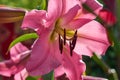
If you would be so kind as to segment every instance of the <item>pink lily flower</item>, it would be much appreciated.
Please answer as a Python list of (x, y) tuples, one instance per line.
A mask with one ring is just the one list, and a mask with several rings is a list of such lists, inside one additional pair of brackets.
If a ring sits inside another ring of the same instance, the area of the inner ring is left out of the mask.
[(5, 79), (9, 79), (10, 77), (14, 79), (15, 80), (25, 80), (25, 79), (28, 75), (28, 74), (25, 68), (25, 65), (30, 54), (30, 51), (27, 49), (29, 48), (27, 48), (20, 43), (17, 44), (13, 47), (12, 47), (10, 51), (11, 57), (11, 59), (0, 62), (0, 75), (8, 77)]
[[(92, 56), (92, 53), (95, 52), (101, 54), (99, 55), (104, 54), (109, 45), (110, 45), (108, 40), (105, 28), (100, 24), (92, 19), (96, 18), (92, 16), (87, 14), (83, 14), (83, 11), (82, 2), (78, 0), (49, 0), (48, 4), (48, 8), (47, 11), (43, 10), (33, 10), (27, 13), (26, 14), (23, 21), (22, 28), (29, 28), (33, 29), (37, 32), (40, 37), (37, 39), (32, 47), (32, 53), (28, 62), (26, 66), (26, 68), (30, 75), (42, 75), (47, 73), (61, 65), (62, 65), (64, 69), (66, 74), (69, 76), (70, 80), (79, 80), (80, 76), (84, 71), (85, 70), (85, 66), (81, 70), (80, 66), (83, 66), (83, 63), (81, 63), (81, 58), (74, 59), (76, 58), (73, 57), (80, 57), (81, 55), (85, 55)], [(95, 10), (99, 9), (100, 11), (101, 6), (98, 4), (93, 7), (93, 10), (97, 11)], [(87, 17), (84, 16), (87, 15)], [(97, 9), (96, 7), (97, 5)]]

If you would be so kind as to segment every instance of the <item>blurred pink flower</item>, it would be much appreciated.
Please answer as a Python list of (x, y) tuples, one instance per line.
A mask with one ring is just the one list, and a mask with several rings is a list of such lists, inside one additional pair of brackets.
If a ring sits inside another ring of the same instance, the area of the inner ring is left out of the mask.
[(17, 44), (10, 49), (10, 51), (11, 59), (9, 60), (7, 60), (0, 62), (0, 75), (8, 77), (12, 77), (10, 76), (14, 75), (14, 80), (25, 80), (25, 79), (27, 76), (28, 75), (26, 70), (25, 67), (26, 62), (30, 54), (30, 51), (24, 46), (20, 43)]
[(109, 26), (111, 26), (115, 24), (116, 23), (116, 19), (115, 15), (111, 12), (107, 10), (103, 9), (102, 9), (99, 14), (99, 16), (103, 21), (103, 22)]
[[(43, 10), (33, 10), (27, 13), (26, 14), (23, 21), (22, 28), (29, 28), (33, 29), (38, 33), (39, 37), (35, 42), (33, 46), (32, 47), (32, 53), (26, 67), (27, 71), (31, 74), (29, 75), (42, 75), (47, 73), (61, 65), (63, 66), (65, 72), (69, 77), (72, 80), (79, 80), (78, 77), (84, 72), (85, 68), (84, 63), (81, 63), (81, 59), (80, 56), (83, 55), (93, 56), (92, 55), (92, 53), (95, 52), (100, 54), (104, 54), (109, 45), (110, 45), (108, 41), (106, 31), (104, 27), (100, 24), (97, 22), (93, 20), (97, 16), (89, 14), (88, 12), (85, 14), (83, 14), (83, 10), (82, 3), (85, 3), (78, 0), (49, 0), (48, 4), (48, 8), (47, 11)], [(97, 11), (98, 10), (99, 11), (101, 7), (99, 4), (97, 4), (93, 6), (93, 10)], [(79, 57), (79, 58), (75, 59), (74, 57)], [(80, 65), (83, 68), (81, 69), (80, 70)], [(94, 3), (96, 2), (94, 1), (93, 1)]]

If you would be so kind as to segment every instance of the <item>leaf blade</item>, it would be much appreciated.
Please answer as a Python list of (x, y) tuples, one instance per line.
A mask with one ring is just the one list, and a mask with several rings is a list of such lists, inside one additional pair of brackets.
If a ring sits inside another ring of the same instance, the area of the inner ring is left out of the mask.
[(9, 46), (8, 50), (16, 44), (20, 42), (25, 41), (30, 39), (34, 39), (38, 38), (38, 35), (35, 33), (28, 33), (30, 34), (25, 34), (19, 37), (12, 41), (10, 45)]

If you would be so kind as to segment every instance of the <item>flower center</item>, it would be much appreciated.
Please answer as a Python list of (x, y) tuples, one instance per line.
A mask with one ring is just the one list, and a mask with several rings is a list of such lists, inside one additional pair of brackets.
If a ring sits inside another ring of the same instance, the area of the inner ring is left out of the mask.
[(60, 34), (58, 34), (59, 36), (59, 49), (62, 55), (63, 45), (67, 44), (66, 43), (66, 40), (69, 41), (70, 53), (71, 57), (72, 56), (72, 52), (75, 47), (77, 38), (77, 29), (75, 32), (72, 38), (68, 39), (67, 40), (66, 34), (66, 30), (64, 28), (64, 36), (62, 38)]
[(65, 45), (66, 45), (66, 41), (70, 42), (69, 43), (70, 50), (70, 54), (72, 57), (72, 52), (75, 47), (77, 38), (77, 29), (76, 31), (74, 30), (66, 30), (64, 27), (64, 29), (59, 25), (59, 21), (57, 21), (55, 25), (55, 27), (51, 35), (51, 39), (55, 39), (56, 35), (55, 37), (55, 34), (60, 37), (58, 37), (59, 39), (59, 48), (61, 55), (62, 53), (64, 44)]

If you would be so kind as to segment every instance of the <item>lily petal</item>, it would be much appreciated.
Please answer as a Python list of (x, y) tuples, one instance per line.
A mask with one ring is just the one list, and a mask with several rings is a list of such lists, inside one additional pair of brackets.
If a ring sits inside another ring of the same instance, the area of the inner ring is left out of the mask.
[(18, 63), (13, 63), (15, 62), (11, 59), (12, 60), (8, 60), (1, 62), (0, 63), (0, 74), (6, 76), (10, 77), (11, 75), (16, 73), (22, 70), (23, 69), (25, 64), (26, 64), (26, 60), (29, 55), (29, 53), (24, 55), (23, 53), (21, 56), (19, 54), (18, 56), (20, 56), (21, 60), (20, 58), (20, 60), (18, 59), (15, 60), (19, 61), (17, 60), (21, 61)]
[(27, 52), (22, 52), (19, 54), (15, 56), (15, 58), (8, 60), (0, 62), (0, 74), (6, 76), (10, 77), (12, 74), (15, 74), (23, 69), (24, 69), (26, 63), (31, 51), (25, 51)]
[[(89, 19), (87, 18), (91, 19), (95, 19), (96, 17), (96, 15), (98, 15), (101, 9), (102, 9), (102, 5), (101, 4), (96, 1), (98, 0), (81, 0), (82, 4), (86, 4), (85, 5), (90, 8), (90, 11), (91, 9), (93, 13), (91, 13), (83, 7), (82, 14), (78, 17), (84, 18), (86, 18)], [(94, 12), (95, 14), (93, 14)]]
[(107, 34), (105, 33), (107, 33), (105, 29), (102, 25), (95, 21), (92, 21), (87, 24), (83, 26), (79, 29), (78, 30), (78, 37), (76, 45), (74, 50), (75, 52), (80, 54), (81, 55), (85, 55), (92, 56), (93, 51), (94, 52), (100, 55), (105, 53), (106, 49), (110, 46), (110, 44), (108, 40)]
[(82, 79), (82, 76), (81, 76), (85, 70), (86, 68), (84, 63), (81, 58), (81, 56), (77, 55), (74, 51), (72, 56), (69, 56), (71, 55), (67, 53), (70, 53), (69, 49), (67, 50), (65, 50), (63, 54), (63, 62), (64, 72), (65, 72), (67, 77), (71, 80), (78, 80)]
[(28, 62), (26, 66), (26, 68), (30, 75), (34, 76), (46, 74), (52, 70), (60, 65), (60, 61), (59, 61), (61, 57), (61, 56), (58, 46), (58, 41), (54, 41), (54, 42), (49, 41), (49, 31), (45, 30), (47, 31), (44, 31), (44, 34), (41, 34), (40, 38), (35, 42), (32, 49), (32, 53)]
[(74, 6), (79, 5), (80, 6), (81, 5), (78, 0), (63, 0), (63, 11), (62, 9), (63, 14), (65, 14), (69, 12), (69, 10), (73, 8)]
[(63, 1), (61, 0), (49, 0), (48, 3), (48, 11), (47, 9), (48, 13), (49, 20), (52, 20), (54, 22), (57, 18), (61, 16), (62, 10), (62, 5)]
[(61, 65), (55, 69), (54, 72), (54, 77), (56, 78), (64, 74), (65, 73), (64, 70), (63, 65)]
[(20, 62), (15, 60), (19, 58), (18, 57), (20, 58), (21, 57), (17, 55), (23, 52), (30, 50), (29, 49), (20, 43), (18, 43), (10, 49), (10, 53), (11, 59), (15, 62)]
[(24, 69), (16, 74), (15, 73), (14, 80), (26, 80), (26, 79), (28, 75), (28, 74), (25, 68)]
[(77, 14), (79, 9), (81, 8), (79, 7), (81, 6), (77, 5), (72, 8), (64, 15), (60, 18), (61, 22), (60, 20), (61, 26), (64, 25), (68, 24), (70, 22), (74, 19)]
[(74, 52), (73, 51), (73, 55), (71, 57), (69, 53), (70, 53), (68, 46), (68, 44), (65, 49), (64, 47), (64, 53), (62, 55), (63, 61), (61, 63), (63, 64), (61, 65), (57, 68), (54, 70), (55, 74), (55, 80), (65, 80), (63, 79), (68, 80), (68, 79), (71, 80), (82, 80), (82, 75), (86, 68), (84, 62), (82, 60), (82, 56), (80, 56)]
[(102, 4), (101, 4), (95, 0), (87, 0), (83, 3), (85, 4), (89, 7), (90, 7), (91, 10), (97, 14), (99, 13), (99, 12), (102, 8)]
[(81, 27), (87, 23), (91, 21), (91, 19), (79, 18), (81, 19), (77, 19), (73, 20), (69, 23), (63, 26), (64, 28), (69, 29), (77, 29)]
[(44, 23), (44, 20), (46, 16), (46, 11), (42, 10), (33, 10), (31, 11), (26, 13), (22, 24), (22, 28), (25, 29), (23, 28), (27, 29), (25, 28), (30, 28), (35, 30), (40, 28), (41, 30), (44, 29), (44, 25), (43, 27)]
[(14, 64), (12, 60), (6, 60), (8, 61), (0, 62), (0, 74), (4, 76), (10, 77), (13, 72), (17, 70), (18, 69), (14, 66), (11, 65), (15, 65)]

